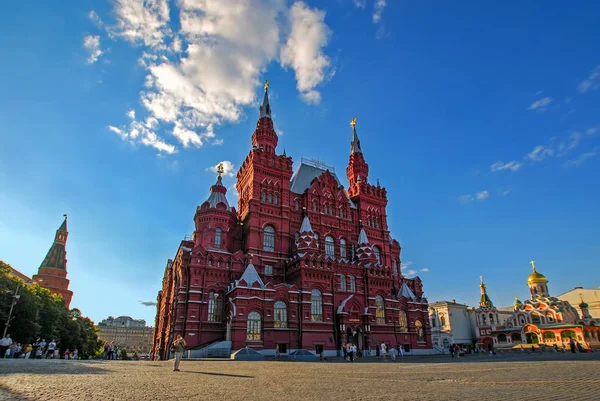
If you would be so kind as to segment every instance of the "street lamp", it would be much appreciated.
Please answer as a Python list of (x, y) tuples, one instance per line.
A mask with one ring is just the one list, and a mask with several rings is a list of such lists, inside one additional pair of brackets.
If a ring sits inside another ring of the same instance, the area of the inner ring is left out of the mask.
[(10, 309), (5, 326), (5, 328), (3, 334), (3, 338), (5, 338), (7, 334), (9, 326), (10, 326), (10, 322), (13, 310), (14, 307), (20, 298), (20, 295), (18, 295), (18, 290), (19, 292), (20, 285), (18, 285), (16, 289), (15, 294), (13, 295)]

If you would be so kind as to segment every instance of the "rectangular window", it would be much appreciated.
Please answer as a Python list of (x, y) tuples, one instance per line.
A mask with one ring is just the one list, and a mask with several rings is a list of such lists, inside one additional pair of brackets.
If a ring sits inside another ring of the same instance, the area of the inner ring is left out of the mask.
[(264, 268), (264, 274), (269, 276), (273, 275), (273, 266), (269, 265), (265, 265)]

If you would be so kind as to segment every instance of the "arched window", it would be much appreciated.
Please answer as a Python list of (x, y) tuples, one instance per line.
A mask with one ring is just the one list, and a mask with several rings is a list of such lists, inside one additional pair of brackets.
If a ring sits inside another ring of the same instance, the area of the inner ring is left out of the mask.
[(266, 226), (264, 229), (263, 249), (266, 251), (274, 251), (275, 249), (275, 229), (271, 226)]
[(380, 249), (376, 246), (374, 246), (373, 249), (373, 251), (377, 260), (377, 263), (380, 264), (381, 264), (381, 258)]
[(222, 297), (220, 297), (218, 293), (212, 291), (209, 292), (208, 307), (208, 321), (215, 322), (221, 322)]
[(221, 228), (217, 228), (215, 231), (214, 245), (216, 248), (220, 248), (221, 247), (222, 239), (222, 232)]
[(487, 324), (487, 319), (485, 314), (483, 314), (481, 315), (482, 319), (482, 324), (485, 324), (483, 325)]
[(300, 208), (300, 204), (299, 201), (296, 200), (295, 203), (295, 209), (297, 212)]
[(319, 235), (316, 233), (315, 232), (313, 236), (314, 236), (315, 243), (317, 248), (319, 248)]
[(317, 289), (313, 289), (311, 295), (311, 321), (321, 322), (323, 320), (322, 309), (322, 299), (321, 292)]
[(266, 198), (266, 194), (265, 192), (261, 192), (261, 200), (262, 202), (266, 202), (267, 196)]
[(546, 331), (548, 332), (544, 332), (543, 337), (544, 339), (549, 340), (555, 340), (556, 338), (555, 333), (554, 333), (550, 331)]
[(399, 316), (398, 314), (399, 320), (399, 325), (400, 331), (406, 332), (408, 329), (407, 317), (406, 312), (402, 311), (399, 311)]
[(393, 260), (393, 272), (396, 276), (399, 272), (398, 271), (398, 264), (396, 260)]
[(298, 244), (299, 238), (299, 234), (297, 231), (294, 236), (295, 243)]
[(385, 306), (383, 297), (379, 295), (377, 295), (375, 300), (376, 306), (376, 320), (377, 324), (385, 324)]
[(351, 260), (354, 260), (356, 255), (356, 252), (355, 245), (353, 242), (351, 245)]
[(326, 236), (325, 241), (325, 251), (326, 257), (335, 258), (335, 248), (334, 239), (330, 236)]
[(441, 316), (440, 319), (440, 320), (442, 327), (446, 326), (446, 321), (445, 316)]
[(490, 324), (494, 324), (494, 317), (492, 313), (489, 314)]
[(356, 280), (354, 276), (350, 276), (350, 292), (356, 292)]
[(344, 291), (344, 293), (347, 289), (346, 288), (346, 276), (342, 274), (340, 277), (340, 291)]
[(276, 193), (273, 198), (273, 202), (276, 206), (278, 203), (278, 196)]
[(422, 326), (422, 322), (420, 320), (416, 320), (415, 322), (415, 326), (417, 341), (420, 342), (424, 342), (425, 340), (424, 330)]
[(287, 328), (287, 307), (284, 301), (277, 301), (274, 305), (274, 310), (275, 318), (274, 327), (277, 328)]
[(340, 239), (340, 256), (342, 259), (346, 259), (347, 255), (346, 246), (346, 242), (344, 239)]
[(497, 339), (498, 343), (507, 343), (507, 336), (505, 334), (501, 334), (499, 335), (498, 335)]
[(268, 203), (273, 203), (273, 197), (271, 193), (269, 193), (268, 196)]
[(554, 318), (553, 317), (550, 313), (546, 315), (546, 318), (549, 323), (550, 323), (554, 322)]
[(318, 212), (318, 204), (316, 200), (314, 201), (313, 202), (313, 210), (314, 212)]
[(531, 316), (531, 320), (533, 324), (541, 324), (542, 322), (541, 316), (537, 313), (532, 313)]
[(340, 218), (344, 218), (344, 212), (343, 208), (340, 208), (339, 211), (339, 216)]
[(249, 312), (247, 320), (247, 338), (246, 336), (247, 341), (261, 341), (261, 315), (257, 312)]

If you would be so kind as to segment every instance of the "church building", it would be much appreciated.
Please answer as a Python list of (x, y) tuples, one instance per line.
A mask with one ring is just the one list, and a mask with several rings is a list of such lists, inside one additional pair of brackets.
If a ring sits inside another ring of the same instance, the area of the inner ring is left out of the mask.
[(168, 358), (170, 344), (179, 334), (185, 338), (191, 356), (210, 356), (210, 350), (230, 351), (248, 347), (265, 354), (274, 354), (277, 348), (282, 355), (301, 348), (333, 356), (347, 341), (356, 344), (361, 353), (384, 342), (394, 347), (398, 344), (415, 354), (432, 352), (427, 304), (420, 278), (406, 278), (401, 274), (400, 243), (390, 236), (387, 218), (387, 190), (378, 183), (372, 184), (369, 178), (369, 168), (357, 133), (356, 119), (352, 119), (349, 162), (346, 169), (347, 187), (342, 184), (334, 168), (313, 160), (302, 159), (294, 172), (291, 157), (277, 151), (278, 137), (274, 129), (267, 82), (257, 124), (251, 138), (251, 148), (237, 174), (236, 188), (239, 195), (237, 209), (230, 205), (222, 178), (222, 166), (207, 199), (197, 207), (194, 217), (195, 230), (191, 238), (182, 240), (174, 258), (167, 261), (161, 289), (158, 294), (153, 349), (155, 357)]
[(54, 293), (62, 296), (68, 309), (74, 292), (68, 289), (70, 281), (67, 278), (66, 244), (68, 235), (67, 226), (67, 215), (64, 215), (64, 220), (59, 228), (56, 232), (54, 241), (46, 256), (40, 266), (37, 274), (33, 275), (31, 280), (41, 286), (48, 289)]

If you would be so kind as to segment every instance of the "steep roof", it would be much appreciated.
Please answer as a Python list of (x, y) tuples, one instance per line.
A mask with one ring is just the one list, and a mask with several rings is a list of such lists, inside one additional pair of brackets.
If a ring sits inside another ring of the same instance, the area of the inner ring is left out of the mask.
[(220, 175), (219, 175), (215, 184), (211, 187), (209, 196), (205, 203), (208, 202), (210, 208), (216, 208), (219, 203), (223, 203), (226, 207), (227, 211), (231, 211), (232, 209), (229, 204), (226, 195), (226, 191), (227, 191), (226, 187), (222, 184), (222, 180)]
[(56, 231), (55, 240), (41, 264), (39, 268), (51, 268), (63, 270), (66, 270), (67, 261), (66, 256), (66, 239), (68, 234), (67, 230), (67, 217), (65, 214), (65, 218), (58, 230)]
[(416, 298), (415, 294), (412, 291), (407, 285), (406, 283), (403, 283), (399, 292), (400, 292), (400, 296), (412, 299), (413, 300), (417, 299)]
[(239, 285), (239, 283), (242, 279), (246, 282), (248, 287), (252, 287), (255, 282), (258, 282), (262, 289), (263, 286), (264, 288), (264, 284), (257, 271), (252, 263), (250, 263), (246, 268), (243, 274), (240, 279), (236, 281), (236, 285)]

